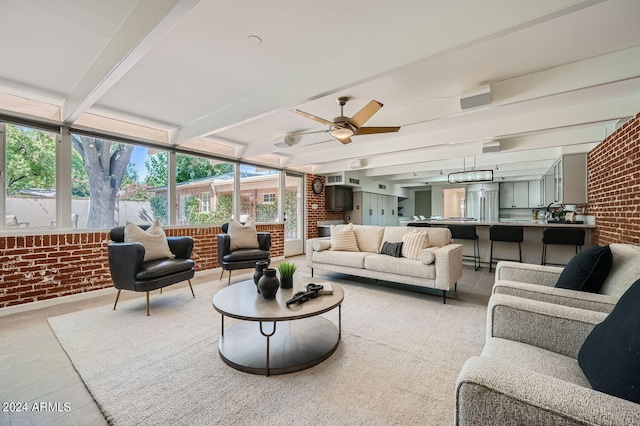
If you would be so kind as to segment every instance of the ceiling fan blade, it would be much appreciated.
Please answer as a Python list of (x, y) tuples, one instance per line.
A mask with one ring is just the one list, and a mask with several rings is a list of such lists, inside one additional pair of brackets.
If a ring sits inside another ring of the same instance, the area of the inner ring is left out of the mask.
[(352, 142), (351, 138), (347, 136), (343, 137), (339, 137), (334, 135), (332, 135), (335, 139), (339, 140), (342, 144), (348, 144)]
[(370, 119), (383, 105), (383, 104), (377, 101), (373, 100), (364, 107), (348, 120), (350, 124), (351, 124), (358, 128)]
[(355, 134), (356, 135), (374, 134), (381, 133), (390, 133), (399, 131), (400, 127), (398, 126), (396, 127), (363, 127), (359, 128)]
[(291, 111), (298, 114), (322, 124), (328, 125), (334, 127), (336, 125), (332, 122), (313, 115), (299, 110), (297, 109), (292, 109)]

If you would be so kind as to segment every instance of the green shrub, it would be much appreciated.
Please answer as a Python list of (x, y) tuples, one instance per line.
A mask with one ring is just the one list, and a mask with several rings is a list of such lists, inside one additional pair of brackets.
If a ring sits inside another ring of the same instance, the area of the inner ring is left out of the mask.
[(283, 262), (278, 265), (278, 269), (280, 273), (281, 278), (283, 278), (292, 277), (294, 273), (297, 269), (297, 267), (295, 264), (288, 262)]

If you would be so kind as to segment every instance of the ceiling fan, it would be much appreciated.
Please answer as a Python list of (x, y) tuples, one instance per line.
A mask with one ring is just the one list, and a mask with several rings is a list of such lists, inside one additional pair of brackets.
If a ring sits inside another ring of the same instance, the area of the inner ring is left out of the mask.
[(384, 105), (377, 101), (373, 100), (351, 117), (344, 116), (343, 108), (350, 98), (346, 97), (341, 97), (336, 100), (340, 104), (341, 115), (330, 121), (296, 109), (291, 110), (294, 112), (319, 123), (328, 125), (332, 129), (328, 130), (332, 137), (344, 144), (351, 143), (351, 137), (359, 135), (397, 132), (400, 128), (399, 126), (393, 127), (361, 127)]

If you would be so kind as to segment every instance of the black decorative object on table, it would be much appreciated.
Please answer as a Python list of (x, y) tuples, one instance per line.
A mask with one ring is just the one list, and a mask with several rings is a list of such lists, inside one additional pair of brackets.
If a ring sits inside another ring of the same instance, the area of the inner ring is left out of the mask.
[(263, 276), (259, 279), (258, 284), (258, 289), (259, 291), (265, 299), (274, 299), (279, 288), (280, 284), (279, 280), (276, 276), (276, 269), (272, 268), (265, 268), (263, 271)]
[(323, 285), (315, 284), (311, 283), (306, 286), (306, 291), (297, 292), (292, 299), (286, 301), (286, 305), (288, 306), (295, 303), (301, 304), (311, 299), (315, 298), (319, 296), (324, 287)]
[(258, 287), (258, 283), (259, 279), (263, 276), (263, 270), (269, 266), (269, 262), (267, 261), (258, 261), (257, 263), (256, 261), (255, 271), (253, 277), (254, 282), (256, 286), (258, 293), (260, 293), (260, 291)]

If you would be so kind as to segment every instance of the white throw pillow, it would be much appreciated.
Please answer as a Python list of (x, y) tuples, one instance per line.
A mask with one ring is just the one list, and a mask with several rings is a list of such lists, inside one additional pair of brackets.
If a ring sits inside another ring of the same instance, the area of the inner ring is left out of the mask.
[(312, 246), (313, 250), (317, 252), (325, 250), (330, 249), (332, 243), (328, 240), (317, 240), (312, 243)]
[(127, 223), (124, 230), (124, 242), (140, 242), (145, 248), (144, 262), (166, 258), (172, 258), (176, 256), (171, 251), (168, 244), (166, 236), (157, 219), (152, 226), (145, 231), (135, 224), (128, 222)]
[(255, 249), (259, 248), (259, 244), (256, 227), (254, 221), (250, 219), (244, 225), (232, 219), (229, 223), (228, 230), (228, 234), (230, 237), (230, 250), (233, 251), (240, 249)]
[(402, 256), (409, 259), (414, 260), (418, 260), (420, 251), (428, 247), (428, 236), (427, 232), (423, 231), (416, 231), (404, 235), (402, 239), (403, 243), (402, 248)]
[(435, 260), (435, 254), (433, 250), (432, 251), (433, 247), (431, 248), (424, 249), (419, 252), (418, 259), (422, 264), (428, 265), (432, 264)]
[(340, 231), (335, 225), (331, 225), (331, 245), (330, 250), (335, 251), (351, 251), (358, 252), (359, 250), (353, 228), (353, 224), (349, 224)]

